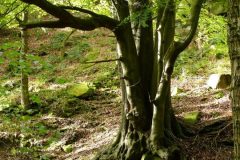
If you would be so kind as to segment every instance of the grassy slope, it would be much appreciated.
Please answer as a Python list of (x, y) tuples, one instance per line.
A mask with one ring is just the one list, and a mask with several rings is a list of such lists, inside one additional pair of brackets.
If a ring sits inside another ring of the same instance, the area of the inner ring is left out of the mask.
[[(120, 107), (121, 105), (118, 88), (119, 84), (116, 68), (116, 62), (112, 62), (95, 64), (84, 64), (88, 61), (94, 61), (101, 60), (116, 58), (114, 38), (111, 38), (111, 33), (101, 29), (97, 31), (83, 33), (77, 31), (67, 40), (66, 54), (64, 58), (62, 55), (62, 42), (70, 30), (49, 30), (45, 33), (38, 29), (31, 31), (30, 45), (31, 53), (36, 54), (44, 51), (48, 54), (42, 57), (38, 62), (38, 58), (34, 58), (35, 63), (34, 68), (30, 76), (30, 84), (31, 98), (34, 102), (34, 108), (27, 113), (24, 112), (18, 107), (20, 95), (19, 80), (19, 74), (18, 70), (11, 70), (11, 75), (9, 72), (9, 60), (2, 65), (1, 74), (2, 93), (0, 97), (2, 102), (1, 107), (2, 112), (0, 130), (2, 134), (7, 134), (6, 141), (12, 134), (17, 133), (21, 138), (9, 146), (12, 151), (3, 156), (27, 158), (29, 155), (31, 159), (37, 159), (50, 153), (56, 159), (64, 158), (70, 152), (72, 156), (79, 156), (82, 152), (88, 156), (88, 150), (92, 151), (109, 142), (112, 136), (116, 134), (116, 129), (119, 122)], [(80, 83), (81, 82), (87, 82), (96, 88), (93, 95), (84, 99), (78, 99), (65, 94), (65, 90), (68, 85)], [(1, 38), (2, 45), (15, 41), (12, 34)], [(96, 137), (100, 142), (93, 144), (96, 146), (91, 146), (88, 141), (96, 141)], [(37, 150), (45, 153), (37, 154)], [(33, 112), (35, 112), (41, 111), (40, 115)], [(15, 37), (17, 42), (20, 39)], [(15, 48), (10, 47), (9, 51)]]
[[(3, 148), (0, 152), (3, 159), (38, 159), (42, 158), (49, 159), (90, 159), (96, 151), (102, 148), (111, 141), (116, 134), (120, 119), (120, 110), (121, 102), (119, 90), (119, 80), (115, 62), (95, 64), (84, 64), (84, 62), (115, 58), (115, 41), (112, 34), (102, 29), (90, 32), (84, 32), (76, 31), (67, 41), (65, 51), (67, 54), (63, 58), (63, 53), (62, 42), (71, 31), (70, 29), (58, 30), (49, 29), (45, 34), (41, 29), (36, 29), (31, 32), (31, 53), (37, 54), (44, 51), (48, 54), (39, 58), (32, 58), (34, 68), (30, 77), (30, 85), (31, 97), (36, 107), (26, 113), (18, 107), (20, 94), (18, 70), (9, 67), (9, 61), (5, 61), (0, 69), (1, 79), (1, 93), (0, 97), (1, 105), (0, 144)], [(210, 90), (204, 87), (206, 79), (210, 73), (218, 72), (221, 73), (229, 72), (229, 67), (228, 58), (225, 49), (221, 49), (222, 43), (219, 44), (214, 41), (213, 46), (200, 40), (202, 46), (204, 46), (203, 50), (199, 51), (194, 43), (190, 46), (189, 50), (185, 51), (178, 61), (175, 70), (173, 82), (173, 88), (178, 87), (182, 91), (173, 97), (173, 102), (177, 116), (181, 118), (186, 112), (199, 110), (201, 112), (200, 117), (195, 127), (200, 127), (203, 123), (214, 119), (228, 117), (232, 115), (229, 107), (228, 90)], [(219, 159), (220, 153), (223, 160), (231, 156), (231, 147), (220, 144), (216, 144), (214, 140), (220, 141), (224, 135), (227, 141), (231, 134), (224, 131), (230, 127), (228, 126), (218, 134), (210, 136), (200, 134), (196, 137), (181, 141), (182, 146), (190, 157), (198, 159)], [(74, 83), (79, 83), (85, 81), (96, 87), (96, 89), (93, 95), (84, 99), (79, 99), (66, 95), (65, 91), (67, 86)], [(17, 33), (11, 31), (11, 34), (0, 37), (1, 46), (18, 41)], [(12, 46), (8, 49), (2, 47), (5, 51), (19, 48), (18, 44), (17, 47)], [(202, 140), (206, 141), (204, 145), (200, 145)], [(5, 148), (11, 151), (12, 152), (6, 152)]]

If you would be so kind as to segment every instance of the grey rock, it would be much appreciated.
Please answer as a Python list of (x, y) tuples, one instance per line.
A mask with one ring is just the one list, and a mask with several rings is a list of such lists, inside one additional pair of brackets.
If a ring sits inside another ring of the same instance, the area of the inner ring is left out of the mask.
[(231, 75), (229, 74), (214, 74), (210, 75), (210, 76), (207, 82), (207, 84), (208, 86), (214, 89), (225, 89), (229, 87), (231, 83)]

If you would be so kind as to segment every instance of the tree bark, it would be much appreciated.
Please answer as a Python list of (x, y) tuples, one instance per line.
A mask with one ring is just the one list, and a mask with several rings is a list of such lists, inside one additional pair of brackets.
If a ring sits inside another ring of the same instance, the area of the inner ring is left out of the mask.
[(228, 37), (229, 53), (231, 61), (231, 75), (232, 79), (231, 86), (231, 104), (233, 116), (233, 124), (234, 154), (234, 160), (239, 160), (240, 158), (240, 97), (240, 67), (240, 33), (239, 35), (240, 27), (240, 19), (239, 21), (240, 13), (240, 1), (238, 0), (229, 0), (229, 7), (228, 20), (229, 28)]
[[(24, 108), (25, 109), (29, 109), (30, 105), (29, 94), (29, 90), (28, 75), (27, 71), (25, 67), (27, 66), (24, 64), (26, 60), (26, 55), (29, 49), (28, 48), (28, 41), (29, 37), (27, 29), (22, 29), (22, 49), (21, 58), (20, 56), (22, 63), (23, 61), (23, 65), (21, 69), (21, 103)], [(23, 14), (23, 22), (27, 22), (28, 20), (28, 13), (26, 10)]]

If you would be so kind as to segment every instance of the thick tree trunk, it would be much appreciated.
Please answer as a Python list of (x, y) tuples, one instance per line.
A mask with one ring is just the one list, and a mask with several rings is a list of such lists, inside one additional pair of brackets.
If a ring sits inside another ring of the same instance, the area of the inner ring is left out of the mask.
[[(27, 71), (26, 69), (24, 63), (23, 65), (21, 71), (21, 103), (24, 108), (24, 109), (28, 109), (30, 106), (29, 96), (28, 75)], [(23, 29), (22, 32), (22, 47), (21, 60), (22, 62), (25, 63), (26, 59), (26, 55), (28, 51), (28, 33), (27, 29)], [(28, 21), (28, 13), (26, 10), (23, 14), (23, 21), (26, 22)]]
[(231, 90), (231, 103), (233, 115), (233, 126), (234, 146), (234, 160), (240, 160), (240, 33), (239, 35), (240, 27), (239, 19), (240, 15), (240, 1), (238, 0), (229, 0), (230, 10), (229, 8), (228, 20), (229, 28), (228, 39), (229, 51), (231, 62), (231, 68), (232, 74), (231, 72), (232, 77)]
[[(122, 117), (122, 124), (120, 128), (120, 131), (115, 142), (106, 150), (95, 157), (95, 160), (159, 160), (180, 160), (184, 157), (180, 150), (174, 142), (173, 137), (178, 136), (179, 128), (176, 126), (180, 126), (177, 122), (171, 109), (170, 102), (169, 103), (170, 98), (168, 93), (164, 89), (158, 94), (165, 95), (165, 104), (158, 106), (157, 104), (153, 107), (160, 108), (153, 112), (153, 117), (152, 128), (145, 130), (139, 130), (135, 128), (132, 124), (132, 119), (127, 118), (127, 112), (126, 108), (130, 107), (128, 102), (124, 106)], [(164, 83), (168, 86), (168, 82)]]
[[(144, 28), (135, 21), (132, 26), (130, 22), (118, 27), (114, 32), (119, 45), (118, 56), (121, 61), (122, 75), (122, 79), (124, 79), (124, 84), (125, 88), (123, 89), (125, 97), (124, 102), (124, 107), (122, 117), (122, 124), (117, 139), (110, 148), (96, 156), (97, 160), (105, 159), (122, 160), (139, 160), (166, 159), (175, 160), (184, 158), (180, 150), (174, 142), (175, 138), (184, 136), (181, 128), (176, 119), (172, 108), (170, 91), (171, 87), (171, 77), (173, 70), (174, 63), (182, 48), (186, 47), (190, 43), (189, 39), (193, 37), (194, 30), (196, 30), (196, 25), (193, 26), (193, 31), (187, 39), (188, 41), (183, 43), (183, 47), (177, 51), (178, 45), (182, 46), (182, 43), (174, 43), (175, 25), (175, 4), (174, 0), (170, 0), (164, 7), (164, 11), (159, 11), (161, 22), (157, 23), (157, 34), (154, 50), (152, 26), (152, 22), (146, 21), (148, 27)], [(121, 6), (118, 10), (120, 19), (123, 19), (130, 14), (125, 9), (123, 13)], [(130, 9), (132, 15), (135, 10), (139, 11), (139, 8), (135, 8), (136, 2), (132, 1)], [(145, 3), (141, 6), (146, 6), (147, 1), (143, 1), (137, 4)], [(196, 4), (202, 4), (201, 0)], [(196, 11), (199, 15), (200, 10)], [(151, 20), (151, 15), (148, 16)], [(198, 21), (193, 21), (194, 24)]]
[[(119, 45), (118, 54), (121, 60), (121, 65), (123, 72), (122, 77), (124, 80), (123, 86), (124, 106), (122, 117), (122, 124), (120, 128), (120, 131), (115, 142), (104, 152), (99, 154), (95, 159), (100, 160), (150, 160), (155, 158), (162, 159), (181, 159), (182, 155), (178, 147), (174, 144), (173, 137), (180, 135), (180, 128), (174, 116), (171, 104), (170, 89), (170, 79), (171, 75), (163, 76), (157, 94), (157, 101), (152, 101), (144, 96), (148, 94), (150, 88), (144, 89), (144, 85), (142, 80), (138, 80), (141, 75), (138, 69), (139, 61), (134, 61), (133, 59), (138, 60), (138, 56), (135, 52), (131, 45), (135, 40), (131, 37), (131, 29), (127, 30), (125, 27), (123, 31), (122, 29), (119, 36), (117, 32), (115, 37), (118, 37), (118, 43)], [(127, 58), (132, 60), (130, 64), (126, 59), (127, 56), (132, 56)], [(129, 31), (130, 33), (124, 33)]]

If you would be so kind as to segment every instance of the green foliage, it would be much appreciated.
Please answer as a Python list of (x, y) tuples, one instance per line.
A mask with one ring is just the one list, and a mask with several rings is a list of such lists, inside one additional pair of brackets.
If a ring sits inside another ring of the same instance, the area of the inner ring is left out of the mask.
[(47, 14), (40, 9), (34, 6), (30, 6), (18, 0), (1, 0), (0, 7), (0, 29), (4, 29), (9, 28), (18, 27), (19, 23), (16, 21), (16, 17), (18, 17), (20, 18), (24, 10), (25, 11), (26, 9), (31, 13), (29, 14), (33, 16), (29, 18), (32, 19), (39, 18)]
[(66, 54), (67, 54), (67, 56), (71, 59), (76, 59), (83, 58), (83, 53), (89, 51), (90, 49), (90, 45), (88, 43), (84, 42), (80, 42), (82, 41), (79, 42), (72, 48), (68, 50)]
[(62, 77), (57, 77), (54, 81), (56, 82), (54, 83), (60, 84), (64, 84), (70, 81), (66, 78)]
[[(111, 2), (109, 1), (93, 0), (83, 0), (80, 2), (77, 0), (71, 0), (71, 4), (75, 6), (79, 6), (77, 7), (93, 10), (95, 12), (100, 14), (111, 15), (111, 12), (109, 8), (111, 7)], [(68, 3), (64, 1), (63, 1), (63, 3)]]
[(72, 96), (67, 93), (66, 89), (63, 89), (59, 90), (42, 90), (38, 92), (32, 94), (32, 97), (37, 97), (37, 101), (39, 102), (38, 107), (38, 112), (43, 113), (51, 113), (54, 115), (62, 117), (69, 117), (76, 114), (80, 113), (84, 113), (90, 111), (91, 111), (91, 107), (81, 102), (81, 100)]
[(36, 95), (31, 95), (30, 98), (31, 102), (36, 104), (40, 106), (42, 102), (41, 101), (40, 97)]
[(67, 33), (63, 32), (62, 32), (55, 34), (52, 38), (51, 36), (50, 43), (50, 48), (54, 50), (57, 49), (61, 49), (63, 46), (63, 42), (66, 38), (67, 37)]
[(221, 91), (217, 92), (214, 96), (214, 98), (219, 99), (223, 97), (224, 97), (225, 94)]
[[(199, 23), (199, 28), (198, 37), (201, 39), (202, 43), (202, 48), (206, 50), (206, 52), (210, 53), (211, 55), (215, 55), (219, 53), (223, 54), (224, 56), (228, 56), (227, 41), (227, 26), (226, 19), (223, 17), (210, 14), (209, 13), (207, 10), (203, 9), (202, 12)], [(205, 49), (210, 49), (208, 50)]]
[(143, 27), (148, 27), (147, 21), (148, 21), (154, 9), (154, 7), (145, 5), (146, 6), (140, 6), (144, 9), (142, 9), (138, 11), (133, 12), (135, 13), (130, 13), (132, 14), (128, 17), (127, 17), (123, 20), (122, 21), (119, 25), (123, 25), (127, 23), (132, 22), (135, 24), (138, 24)]
[[(173, 75), (176, 76), (197, 75), (210, 74), (214, 72), (217, 73), (225, 73), (229, 71), (230, 65), (227, 58), (228, 57), (227, 38), (226, 19), (223, 17), (214, 15), (210, 13), (205, 9), (203, 8), (200, 16), (199, 25), (198, 29), (197, 34), (193, 41), (190, 45), (187, 50), (183, 51), (183, 52), (179, 57), (177, 61), (175, 66)], [(184, 16), (187, 11), (187, 7), (182, 7), (184, 8), (179, 9), (179, 13), (177, 16), (181, 24), (187, 24), (187, 20)], [(178, 27), (179, 36), (187, 31), (182, 30)], [(177, 36), (176, 39), (180, 39)]]
[(101, 88), (102, 87), (108, 87), (114, 89), (115, 87), (115, 90), (118, 85), (119, 87), (119, 79), (116, 71), (111, 72), (107, 71), (104, 72), (104, 71), (100, 73), (99, 73), (94, 81), (94, 83), (96, 86)]

